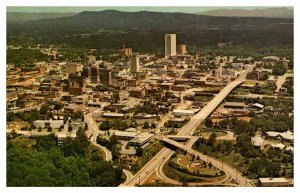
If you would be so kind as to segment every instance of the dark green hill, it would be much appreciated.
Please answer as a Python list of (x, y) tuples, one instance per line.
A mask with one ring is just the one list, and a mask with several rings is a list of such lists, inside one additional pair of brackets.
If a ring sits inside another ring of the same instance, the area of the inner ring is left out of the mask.
[(278, 18), (293, 18), (293, 14), (294, 14), (293, 8), (278, 7), (276, 8), (254, 9), (253, 10), (237, 9), (219, 9), (201, 12), (198, 14), (203, 15), (218, 16), (237, 17), (259, 17)]
[(24, 22), (28, 21), (44, 19), (57, 18), (71, 16), (76, 14), (78, 13), (33, 13), (11, 12), (7, 12), (7, 22)]
[(140, 12), (123, 12), (111, 10), (106, 11), (94, 12), (86, 11), (70, 17), (66, 17), (25, 22), (20, 24), (8, 23), (8, 35), (21, 35), (45, 41), (49, 43), (67, 43), (75, 46), (93, 48), (119, 48), (124, 44), (128, 44), (136, 50), (151, 50), (163, 47), (165, 33), (177, 33), (177, 42), (195, 46), (214, 45), (218, 42), (223, 41), (230, 41), (234, 44), (242, 45), (268, 46), (269, 45), (293, 45), (293, 19), (268, 18), (260, 17), (219, 17), (180, 13)]

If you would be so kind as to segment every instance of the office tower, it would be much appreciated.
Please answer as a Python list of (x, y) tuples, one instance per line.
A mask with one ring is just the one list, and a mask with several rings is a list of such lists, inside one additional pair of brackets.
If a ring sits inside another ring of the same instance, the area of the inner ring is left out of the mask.
[(91, 68), (89, 67), (85, 67), (84, 66), (83, 71), (81, 76), (86, 78), (91, 76)]
[(100, 83), (106, 85), (111, 85), (112, 83), (111, 76), (111, 72), (110, 70), (100, 69)]
[(92, 69), (90, 70), (91, 72), (91, 82), (95, 82), (93, 83), (98, 82), (99, 72), (99, 68), (94, 66), (90, 68)]
[(183, 55), (184, 55), (188, 52), (187, 51), (186, 45), (182, 44), (178, 46), (178, 54)]
[(165, 57), (167, 57), (176, 55), (176, 34), (165, 34)]
[(125, 52), (124, 50), (125, 54), (125, 56), (131, 56), (132, 54), (132, 48), (125, 48)]
[(137, 56), (133, 56), (131, 59), (131, 73), (135, 73), (139, 72), (140, 65), (139, 64), (139, 57)]
[(123, 55), (127, 56), (127, 57), (132, 55), (132, 48), (127, 47), (124, 45), (123, 44), (123, 48), (122, 52), (123, 50)]

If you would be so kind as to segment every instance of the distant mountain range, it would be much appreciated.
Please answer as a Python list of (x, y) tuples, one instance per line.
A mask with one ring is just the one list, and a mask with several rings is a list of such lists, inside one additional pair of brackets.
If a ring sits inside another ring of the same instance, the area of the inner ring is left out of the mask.
[(196, 14), (202, 15), (217, 16), (236, 17), (258, 17), (277, 18), (293, 18), (294, 12), (293, 14), (293, 9), (285, 8), (267, 8), (265, 9), (255, 9), (251, 10), (237, 9), (219, 9), (201, 12)]
[(7, 15), (7, 22), (23, 22), (37, 20), (44, 19), (57, 18), (71, 16), (76, 14), (78, 13), (70, 13), (72, 12), (66, 13), (30, 13), (8, 12)]
[[(218, 9), (207, 11), (196, 13), (194, 13), (200, 15), (215, 16), (238, 17), (257, 17), (278, 18), (293, 18), (293, 9), (291, 8), (268, 8), (264, 9), (255, 9), (251, 10), (239, 9)], [(7, 12), (7, 22), (22, 22), (35, 20), (46, 19), (65, 17), (72, 16), (78, 14), (78, 13), (67, 12), (63, 13), (55, 13), (57, 12), (49, 13), (33, 13), (11, 12)]]
[(294, 20), (290, 18), (243, 17), (231, 17), (211, 16), (183, 13), (148, 12), (144, 11), (136, 12), (124, 12), (112, 10), (104, 11), (86, 11), (70, 16), (62, 16), (58, 18), (43, 19), (24, 22), (7, 22), (7, 31), (8, 37), (21, 35), (27, 37), (33, 38), (38, 41), (47, 41), (47, 43), (66, 43), (78, 47), (98, 48), (111, 49), (119, 48), (124, 44), (128, 45), (136, 49), (147, 51), (164, 47), (164, 33), (177, 33), (177, 42), (195, 46), (214, 45), (219, 42), (231, 41), (235, 45), (241, 44), (261, 46), (276, 45), (289, 45), (293, 44), (293, 36)]

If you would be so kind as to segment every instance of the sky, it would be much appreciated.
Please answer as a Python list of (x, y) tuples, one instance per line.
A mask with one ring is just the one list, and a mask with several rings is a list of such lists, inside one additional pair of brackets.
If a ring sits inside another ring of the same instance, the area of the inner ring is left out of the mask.
[(47, 7), (45, 6), (41, 7), (25, 6), (27, 7), (21, 6), (23, 7), (7, 7), (7, 12), (60, 12), (71, 12), (92, 11), (100, 11), (110, 9), (122, 11), (134, 12), (137, 11), (144, 11), (165, 12), (176, 12), (193, 13), (206, 11), (210, 10), (221, 9), (243, 9), (247, 10), (256, 9), (260, 9), (271, 8), (269, 7), (255, 7), (251, 6), (243, 7), (231, 7), (233, 6), (227, 7), (216, 7), (218, 6), (210, 7), (178, 7), (180, 6), (174, 7), (160, 7), (162, 6), (156, 7), (137, 7), (133, 6), (127, 7), (113, 7), (109, 6), (105, 7), (104, 6), (98, 7)]

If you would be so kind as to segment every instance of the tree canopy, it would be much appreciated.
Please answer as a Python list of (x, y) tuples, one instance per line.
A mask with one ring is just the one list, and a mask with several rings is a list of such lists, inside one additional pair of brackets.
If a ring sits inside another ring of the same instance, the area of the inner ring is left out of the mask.
[[(67, 146), (57, 146), (54, 136), (40, 137), (36, 139), (37, 142), (35, 146), (29, 147), (22, 147), (17, 144), (8, 141), (7, 150), (7, 186), (27, 187), (28, 186), (48, 186), (52, 187), (57, 186), (118, 186), (121, 182), (122, 169), (118, 168), (114, 168), (112, 164), (103, 160), (98, 152), (87, 147), (87, 143), (82, 134), (82, 131), (80, 131), (76, 140), (67, 142)], [(72, 149), (75, 149), (70, 153), (66, 153)]]

